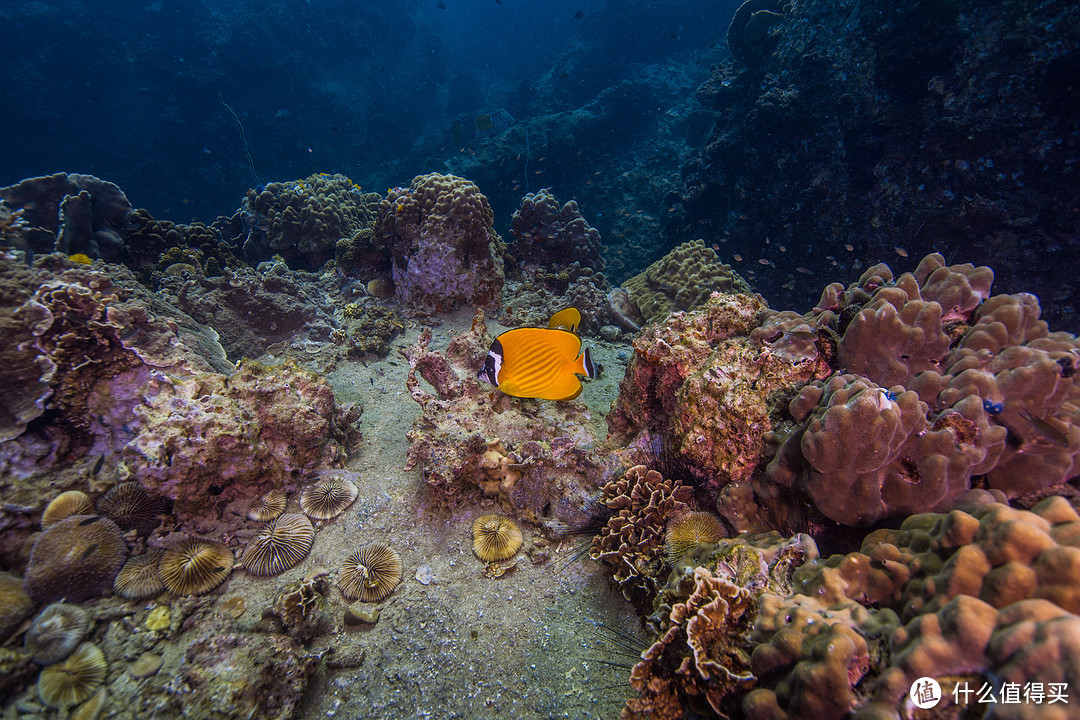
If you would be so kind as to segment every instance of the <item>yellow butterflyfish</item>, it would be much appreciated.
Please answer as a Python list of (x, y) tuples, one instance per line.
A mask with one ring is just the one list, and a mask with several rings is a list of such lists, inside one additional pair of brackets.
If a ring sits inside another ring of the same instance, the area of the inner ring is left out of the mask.
[(578, 374), (592, 379), (601, 375), (602, 367), (592, 361), (589, 349), (582, 350), (581, 338), (566, 327), (576, 328), (580, 321), (580, 314), (575, 308), (569, 308), (553, 315), (548, 328), (519, 328), (502, 333), (493, 341), (483, 367), (477, 374), (478, 378), (490, 383), (506, 394), (518, 397), (552, 400), (568, 400), (577, 397), (583, 389)]

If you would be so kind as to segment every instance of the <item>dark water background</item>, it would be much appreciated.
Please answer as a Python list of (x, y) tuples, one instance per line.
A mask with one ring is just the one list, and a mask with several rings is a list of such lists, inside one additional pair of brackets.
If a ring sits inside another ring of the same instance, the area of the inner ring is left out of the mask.
[[(315, 172), (344, 173), (366, 189), (383, 192), (428, 171), (451, 172), (476, 182), (494, 206), (497, 230), (509, 239), (509, 218), (527, 191), (549, 186), (561, 202), (573, 198), (606, 243), (609, 279), (618, 283), (680, 242), (703, 237), (776, 307), (806, 310), (828, 281), (852, 282), (871, 264), (886, 261), (901, 273), (929, 252), (942, 252), (950, 262), (990, 263), (997, 273), (996, 292), (1036, 292), (1053, 327), (1080, 331), (1080, 289), (1073, 264), (1080, 256), (1080, 12), (1073, 3), (969, 0), (753, 0), (773, 19), (736, 35), (742, 51), (729, 52), (729, 25), (740, 1), (462, 0), (359, 2), (120, 0), (112, 3), (10, 2), (1, 5), (3, 81), (0, 85), (0, 186), (58, 171), (89, 173), (121, 185), (131, 201), (161, 219), (185, 222), (231, 214), (256, 182), (295, 180)], [(250, 166), (236, 123), (225, 103), (236, 112), (247, 138)]]

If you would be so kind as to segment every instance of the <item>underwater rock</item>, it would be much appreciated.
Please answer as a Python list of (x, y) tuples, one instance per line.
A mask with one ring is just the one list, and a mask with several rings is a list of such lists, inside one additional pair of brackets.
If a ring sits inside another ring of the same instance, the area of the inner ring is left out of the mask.
[(329, 585), (323, 574), (313, 574), (301, 580), (291, 583), (275, 600), (272, 612), (280, 621), (284, 631), (304, 645), (317, 637), (333, 630), (333, 623), (326, 595), (329, 589)]
[(358, 407), (337, 407), (329, 383), (289, 361), (273, 367), (245, 361), (231, 377), (207, 373), (190, 373), (185, 376), (158, 374), (155, 378), (143, 403), (133, 410), (140, 421), (140, 432), (123, 450), (128, 471), (138, 476), (147, 489), (176, 501), (179, 516), (194, 517), (239, 498), (248, 497), (276, 488), (294, 486), (301, 472), (312, 472), (340, 463), (358, 433), (352, 425), (359, 415)]
[(434, 173), (415, 177), (408, 189), (394, 188), (380, 204), (373, 243), (391, 254), (395, 294), (401, 305), (415, 312), (445, 312), (463, 305), (492, 307), (498, 304), (503, 286), (505, 246), (493, 228), (493, 214), (486, 198), (472, 182), (455, 176)]

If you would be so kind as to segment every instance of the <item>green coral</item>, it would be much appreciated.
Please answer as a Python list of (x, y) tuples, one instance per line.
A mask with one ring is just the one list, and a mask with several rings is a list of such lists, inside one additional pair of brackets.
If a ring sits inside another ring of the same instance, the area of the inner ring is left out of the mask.
[(347, 325), (347, 340), (350, 354), (355, 356), (370, 353), (384, 355), (388, 352), (390, 340), (405, 328), (400, 313), (395, 309), (372, 302), (358, 303), (354, 302), (346, 305), (343, 309), (343, 314), (349, 321)]

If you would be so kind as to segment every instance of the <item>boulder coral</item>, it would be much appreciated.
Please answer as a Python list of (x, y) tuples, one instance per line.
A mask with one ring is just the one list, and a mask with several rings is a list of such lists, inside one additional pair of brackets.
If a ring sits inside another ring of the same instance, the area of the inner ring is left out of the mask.
[(380, 204), (372, 243), (390, 254), (396, 299), (404, 306), (416, 312), (444, 312), (463, 305), (492, 307), (498, 304), (503, 286), (505, 245), (493, 229), (493, 213), (487, 200), (474, 183), (455, 176), (433, 173), (415, 177), (408, 188), (392, 188)]
[(731, 267), (723, 263), (713, 248), (706, 246), (700, 238), (677, 246), (661, 259), (653, 263), (644, 271), (623, 282), (622, 286), (647, 322), (660, 322), (671, 312), (693, 310), (704, 304), (712, 292), (751, 294), (751, 288)]
[(528, 193), (522, 200), (520, 208), (514, 212), (511, 221), (511, 231), (516, 241), (509, 247), (511, 252), (519, 264), (524, 266), (533, 265), (548, 269), (562, 269), (576, 262), (595, 271), (604, 271), (603, 247), (598, 230), (592, 227), (582, 216), (575, 201), (570, 200), (560, 206), (549, 189), (544, 188), (534, 193)]
[(379, 200), (378, 194), (364, 192), (348, 178), (339, 174), (318, 173), (301, 180), (271, 183), (261, 190), (250, 189), (239, 212), (243, 231), (240, 243), (246, 259), (254, 264), (278, 254), (294, 267), (316, 270), (335, 256), (339, 241), (352, 239), (370, 232)]

